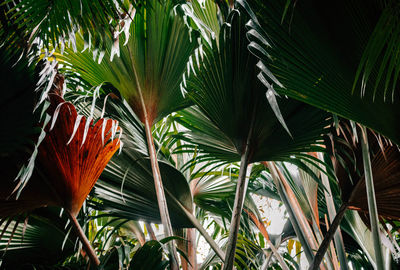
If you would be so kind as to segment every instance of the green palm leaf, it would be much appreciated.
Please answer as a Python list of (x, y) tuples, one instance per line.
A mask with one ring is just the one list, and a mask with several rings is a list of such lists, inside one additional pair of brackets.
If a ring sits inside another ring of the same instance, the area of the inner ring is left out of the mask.
[[(51, 84), (39, 81), (40, 73), (29, 61), (36, 60), (34, 55), (23, 53), (21, 49), (15, 44), (11, 43), (9, 44), (7, 39), (0, 34), (0, 77), (0, 82), (3, 88), (1, 92), (0, 111), (0, 121), (7, 124), (0, 126), (0, 139), (1, 159), (12, 163), (11, 167), (3, 166), (1, 170), (6, 176), (2, 184), (2, 191), (0, 197), (8, 197), (14, 189), (18, 197), (30, 178), (34, 169), (38, 148), (46, 133), (39, 125), (39, 121), (45, 126), (50, 119), (46, 112), (49, 102), (43, 102), (39, 107), (35, 102), (35, 91), (41, 91), (44, 89), (54, 89)], [(54, 82), (57, 84), (57, 78)]]
[[(250, 37), (252, 51), (269, 69), (279, 80), (284, 87), (276, 87), (277, 92), (288, 96), (360, 123), (388, 137), (396, 143), (400, 143), (400, 129), (397, 123), (400, 116), (400, 101), (396, 96), (392, 102), (384, 102), (384, 91), (374, 91), (375, 82), (381, 85), (378, 72), (375, 67), (371, 67), (374, 63), (373, 59), (361, 60), (369, 38), (382, 12), (381, 1), (348, 1), (336, 1), (333, 6), (316, 5), (311, 1), (304, 1), (295, 6), (292, 11), (292, 19), (281, 22), (282, 14), (286, 1), (252, 1), (252, 8), (256, 10), (260, 25), (254, 24), (250, 27), (260, 35)], [(369, 76), (363, 74), (363, 99), (360, 95), (351, 93), (359, 64), (364, 73), (370, 74), (369, 83), (365, 83)], [(389, 79), (398, 71), (393, 70), (392, 64), (387, 65), (390, 72)], [(392, 51), (386, 51), (393, 57), (397, 54)], [(369, 48), (370, 53), (379, 54), (380, 50), (372, 52)], [(336, 23), (340, 16), (342, 23)], [(397, 58), (390, 58), (393, 64)], [(386, 39), (376, 42), (386, 43)], [(271, 46), (265, 44), (266, 39)]]
[[(246, 167), (249, 162), (268, 160), (290, 160), (291, 155), (299, 154), (303, 152), (322, 150), (316, 145), (321, 142), (322, 136), (329, 124), (328, 116), (324, 113), (290, 99), (282, 98), (277, 100), (273, 84), (282, 86), (279, 81), (270, 73), (265, 76), (260, 72), (260, 68), (266, 72), (265, 66), (260, 65), (257, 58), (252, 55), (247, 48), (249, 44), (246, 35), (250, 36), (255, 33), (246, 30), (245, 25), (249, 19), (244, 10), (233, 10), (226, 23), (222, 26), (218, 41), (213, 39), (212, 44), (206, 44), (196, 52), (195, 59), (189, 69), (184, 84), (188, 97), (197, 105), (199, 109), (187, 109), (181, 121), (189, 130), (187, 140), (198, 145), (208, 156), (221, 159), (226, 162), (241, 161), (241, 167), (237, 186), (233, 217), (231, 224), (231, 234), (225, 261), (224, 269), (231, 269), (233, 265), (235, 243), (246, 186)], [(257, 79), (262, 77), (262, 82)]]
[[(105, 170), (95, 187), (93, 195), (97, 198), (101, 200), (101, 202), (92, 201), (92, 205), (97, 209), (104, 211), (110, 215), (124, 217), (135, 220), (143, 220), (148, 222), (159, 223), (161, 221), (154, 187), (149, 159), (142, 157), (136, 159), (131, 155), (123, 151), (121, 154), (111, 161)], [(172, 194), (188, 211), (192, 212), (192, 199), (189, 187), (183, 175), (177, 170), (166, 163), (160, 162), (160, 169), (163, 179), (164, 189), (169, 191), (166, 196), (172, 225), (179, 228), (186, 227), (194, 227), (182, 210), (170, 197)]]
[[(2, 257), (2, 266), (5, 269), (20, 269), (23, 265), (28, 266), (33, 265), (41, 267), (49, 267), (57, 264), (73, 254), (74, 252), (77, 239), (72, 232), (68, 232), (71, 228), (64, 229), (67, 223), (67, 218), (59, 218), (59, 214), (57, 209), (39, 209), (31, 215), (25, 225), (23, 220), (19, 220), (19, 223), (12, 221), (6, 229), (3, 237), (0, 242), (0, 254)], [(1, 232), (4, 229), (5, 223), (0, 228)]]
[(112, 37), (118, 29), (118, 24), (120, 19), (126, 19), (130, 8), (132, 9), (134, 2), (121, 0), (114, 1), (108, 0), (99, 2), (87, 1), (72, 1), (64, 0), (58, 1), (36, 0), (28, 0), (14, 1), (6, 0), (0, 5), (4, 12), (5, 20), (7, 21), (8, 29), (13, 31), (17, 42), (23, 43), (26, 46), (32, 44), (33, 40), (37, 37), (42, 41), (47, 48), (52, 44), (54, 46), (67, 44), (71, 45), (68, 41), (72, 42), (74, 48), (75, 33), (81, 30), (85, 35), (86, 42), (93, 44), (96, 49), (102, 48), (107, 36)]
[(144, 117), (146, 111), (151, 124), (177, 109), (188, 105), (181, 94), (180, 83), (188, 60), (193, 50), (197, 45), (197, 35), (194, 31), (190, 33), (182, 18), (174, 13), (180, 11), (180, 6), (174, 7), (172, 1), (149, 1), (137, 9), (130, 30), (130, 40), (122, 37), (119, 40), (119, 52), (115, 50), (113, 39), (108, 39), (104, 55), (88, 50), (81, 52), (84, 48), (84, 39), (78, 36), (76, 41), (78, 52), (74, 52), (71, 48), (66, 50), (64, 55), (58, 55), (57, 59), (72, 68), (72, 73), (67, 69), (63, 70), (68, 74), (75, 77), (78, 72), (80, 78), (92, 86), (96, 86), (106, 83), (111, 85), (120, 92), (127, 101), (141, 121), (145, 121)]

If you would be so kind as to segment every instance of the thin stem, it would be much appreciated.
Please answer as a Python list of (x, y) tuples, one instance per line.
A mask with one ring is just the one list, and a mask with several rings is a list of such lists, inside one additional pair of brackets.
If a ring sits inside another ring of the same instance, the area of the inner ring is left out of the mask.
[(366, 188), (368, 203), (369, 214), (371, 225), (372, 239), (373, 239), (376, 262), (377, 269), (384, 269), (383, 255), (380, 237), (379, 230), (379, 226), (377, 206), (376, 201), (373, 181), (373, 177), (371, 163), (369, 153), (369, 147), (368, 143), (367, 130), (363, 125), (361, 129), (362, 131), (361, 142), (363, 159), (364, 169)]
[(195, 270), (199, 269), (197, 268), (196, 241), (196, 232), (194, 228), (187, 228), (187, 240), (188, 240), (187, 244), (187, 248), (188, 258), (191, 265), (189, 268), (191, 270)]
[[(331, 256), (333, 263), (334, 268), (335, 270), (339, 270), (340, 269), (339, 266), (338, 259), (336, 254), (335, 247), (332, 241), (330, 243), (330, 250)], [(325, 213), (324, 216), (324, 217), (326, 225), (326, 229), (329, 230), (330, 226), (330, 222), (328, 221), (328, 217)], [(337, 232), (336, 232), (334, 237), (334, 239), (337, 234)], [(340, 227), (340, 225), (338, 228), (339, 231)]]
[[(282, 187), (281, 192), (283, 196), (282, 200), (287, 201), (288, 207), (286, 208), (293, 213), (295, 223), (299, 227), (296, 233), (299, 237), (299, 239), (302, 239), (305, 243), (308, 250), (306, 253), (307, 258), (310, 262), (313, 257), (313, 251), (318, 249), (318, 244), (316, 240), (312, 230), (298, 201), (295, 194), (291, 188), (289, 183), (282, 173), (280, 171), (273, 162), (263, 162), (263, 164), (269, 168), (272, 177), (278, 189), (281, 183)], [(324, 269), (326, 268), (323, 264), (320, 269)], [(301, 237), (299, 235), (303, 236)]]
[[(161, 220), (163, 225), (165, 237), (173, 236), (173, 232), (169, 214), (165, 195), (159, 167), (157, 157), (154, 141), (151, 131), (151, 124), (149, 119), (146, 116), (144, 123), (149, 153), (151, 164), (152, 171), (155, 185), (155, 189), (160, 213)], [(176, 248), (173, 241), (168, 243), (171, 255), (171, 259), (170, 264), (171, 270), (178, 270), (178, 260)]]
[(99, 266), (100, 262), (96, 255), (96, 254), (89, 241), (83, 231), (81, 227), (74, 214), (67, 210), (68, 211), (66, 211), (71, 222), (73, 227), (74, 227), (77, 234), (83, 246), (83, 247), (91, 261), (94, 265)]
[(139, 242), (140, 246), (143, 246), (145, 243), (146, 242), (145, 237), (140, 227), (140, 226), (139, 222), (135, 221), (131, 221), (131, 227), (132, 231), (135, 235), (136, 237)]
[(157, 240), (155, 233), (150, 223), (146, 222), (145, 223), (146, 228), (149, 233), (151, 241), (152, 240)]
[(272, 166), (267, 162), (262, 162), (263, 165), (269, 169), (273, 180), (280, 197), (288, 212), (290, 221), (291, 221), (294, 230), (302, 246), (307, 259), (310, 263), (313, 259), (313, 252), (303, 230), (300, 225), (299, 218), (295, 215), (294, 206), (292, 209), (292, 202), (290, 202), (287, 193), (284, 189), (283, 184), (280, 182), (279, 177)]
[[(289, 269), (277, 249), (273, 244), (270, 239), (269, 235), (263, 223), (260, 221), (258, 219), (254, 213), (245, 209), (243, 210), (248, 214), (250, 218), (259, 230), (267, 242), (276, 258), (279, 262), (282, 269), (285, 270), (289, 270)], [(266, 262), (265, 269), (267, 269), (268, 265)]]
[[(332, 224), (334, 219), (336, 215), (336, 211), (335, 204), (333, 199), (328, 177), (323, 171), (321, 175), (322, 182), (325, 188), (324, 193), (328, 212), (329, 220)], [(334, 240), (336, 248), (340, 263), (340, 266), (342, 270), (348, 270), (348, 264), (346, 256), (344, 244), (343, 239), (340, 228), (339, 226), (334, 236)], [(320, 151), (317, 155), (318, 155), (318, 159), (325, 163), (323, 155)], [(333, 249), (332, 252), (334, 252)]]
[(347, 209), (347, 204), (343, 203), (339, 209), (339, 210), (333, 221), (320, 246), (316, 254), (312, 263), (309, 268), (309, 270), (315, 270), (319, 269), (319, 267), (326, 252), (341, 222)]
[(205, 239), (206, 241), (214, 251), (221, 260), (224, 261), (225, 255), (224, 253), (219, 247), (214, 240), (207, 232), (200, 223), (195, 216), (182, 205), (167, 189), (166, 191), (167, 193), (181, 209), (186, 215), (187, 218), (191, 221), (194, 226), (200, 233)]
[(223, 268), (225, 270), (232, 270), (234, 266), (235, 253), (237, 240), (240, 224), (240, 220), (247, 188), (248, 180), (246, 176), (247, 168), (249, 160), (249, 146), (247, 142), (244, 152), (241, 157), (240, 170), (237, 184), (234, 204), (231, 222), (229, 235), (226, 253), (225, 258), (225, 262)]

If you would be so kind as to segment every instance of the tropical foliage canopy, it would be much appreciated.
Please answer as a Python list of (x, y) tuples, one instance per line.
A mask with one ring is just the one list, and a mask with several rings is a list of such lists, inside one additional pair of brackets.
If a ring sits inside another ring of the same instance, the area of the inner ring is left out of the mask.
[[(400, 124), (400, 2), (396, 0), (339, 0), (329, 4), (312, 0), (103, 0), (99, 1), (1, 0), (0, 5), (0, 53), (1, 111), (0, 144), (1, 176), (0, 185), (0, 269), (276, 269), (397, 269), (400, 265)], [(284, 218), (274, 219), (271, 204), (277, 205)], [(272, 231), (271, 224), (280, 224), (279, 233)]]

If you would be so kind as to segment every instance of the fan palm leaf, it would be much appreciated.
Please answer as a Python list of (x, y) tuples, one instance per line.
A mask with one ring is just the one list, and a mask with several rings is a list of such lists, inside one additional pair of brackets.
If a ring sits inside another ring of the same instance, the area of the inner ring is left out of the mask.
[[(345, 122), (340, 122), (342, 132), (339, 137), (333, 135), (333, 150), (335, 154), (332, 157), (336, 175), (341, 192), (341, 198), (343, 202), (339, 209), (330, 229), (323, 242), (318, 253), (325, 252), (322, 247), (326, 248), (333, 234), (340, 224), (342, 218), (346, 217), (345, 213), (347, 209), (358, 210), (367, 226), (371, 227), (372, 222), (369, 214), (371, 210), (368, 198), (371, 191), (367, 192), (367, 188), (365, 182), (365, 177), (366, 173), (363, 173), (365, 158), (365, 147), (363, 150), (360, 144), (362, 144), (351, 141), (352, 131)], [(393, 203), (397, 203), (397, 197), (391, 193), (398, 193), (398, 170), (399, 152), (397, 147), (388, 141), (376, 136), (375, 133), (368, 131), (368, 139), (370, 147), (369, 151), (372, 157), (370, 167), (372, 174), (375, 195), (377, 214), (377, 218), (384, 218), (390, 220), (397, 220), (400, 218), (397, 210), (393, 208)], [(375, 255), (377, 265), (383, 265), (382, 256), (383, 255)], [(379, 233), (374, 233), (376, 234), (374, 242), (379, 244)], [(373, 249), (380, 254), (380, 246)]]
[[(258, 71), (257, 63), (258, 59), (247, 50), (248, 42), (245, 35), (252, 35), (245, 28), (245, 24), (249, 18), (245, 14), (244, 10), (232, 10), (228, 20), (222, 27), (218, 41), (213, 40), (211, 45), (205, 45), (196, 54), (196, 59), (188, 72), (184, 85), (188, 95), (199, 108), (188, 109), (181, 113), (186, 116), (180, 121), (190, 130), (186, 140), (198, 145), (203, 151), (206, 156), (218, 158), (226, 162), (241, 161), (241, 170), (240, 170), (233, 216), (231, 224), (230, 237), (224, 269), (231, 269), (233, 265), (235, 243), (244, 196), (247, 186), (245, 179), (247, 165), (251, 162), (266, 160), (290, 160), (290, 156), (313, 149), (321, 150), (317, 145), (329, 122), (327, 115), (306, 105), (297, 102), (293, 100), (283, 98), (277, 101), (274, 92), (273, 87), (264, 76), (267, 87), (257, 79)], [(269, 81), (279, 84), (275, 77), (271, 75)]]
[(39, 148), (39, 163), (41, 168), (48, 176), (50, 186), (54, 191), (58, 200), (60, 205), (73, 215), (77, 215), (83, 203), (110, 159), (120, 146), (119, 134), (120, 130), (116, 121), (109, 119), (100, 119), (94, 125), (93, 120), (78, 115), (74, 106), (70, 103), (65, 103), (63, 99), (56, 95), (50, 95), (51, 103), (50, 112), (54, 112), (52, 120), (46, 127), (47, 135), (43, 141)]
[[(394, 206), (399, 203), (398, 192), (400, 192), (399, 179), (400, 154), (396, 146), (387, 145), (384, 149), (376, 154), (371, 161), (371, 165), (372, 167), (378, 212), (380, 217), (384, 217), (386, 219), (400, 220), (400, 211)], [(356, 210), (366, 213), (368, 210), (367, 200), (366, 199), (367, 195), (365, 183), (365, 176), (362, 176), (355, 186), (354, 194), (350, 200), (351, 207)]]
[[(115, 136), (119, 128), (114, 120), (99, 119), (94, 126), (93, 121), (78, 115), (73, 105), (65, 102), (60, 96), (51, 93), (50, 98), (51, 105), (48, 111), (53, 114), (52, 122), (45, 125), (46, 135), (39, 147), (38, 154), (38, 162), (41, 171), (45, 176), (31, 180), (23, 191), (21, 200), (2, 200), (1, 210), (7, 211), (11, 206), (12, 212), (26, 211), (36, 207), (51, 205), (57, 205), (65, 208), (75, 226), (87, 252), (95, 264), (99, 263), (95, 254), (75, 217), (78, 213), (87, 196), (111, 157), (120, 146), (120, 140)], [(44, 197), (37, 198), (42, 192), (47, 190)]]
[[(139, 160), (134, 159), (125, 153), (121, 153), (121, 155), (111, 161), (100, 178), (94, 189), (93, 195), (102, 201), (99, 202), (95, 200), (91, 202), (94, 207), (112, 215), (126, 217), (135, 220), (142, 220), (154, 223), (160, 223), (160, 217), (159, 210), (156, 204), (156, 196), (154, 186), (151, 181), (152, 177), (149, 160), (143, 157)], [(192, 198), (186, 180), (180, 172), (166, 163), (159, 161), (161, 174), (163, 178), (164, 189), (169, 191), (166, 196), (172, 224), (175, 228), (192, 227), (193, 225), (179, 206), (171, 198), (173, 195), (187, 210), (192, 212)]]
[[(260, 24), (254, 24), (250, 27), (259, 34), (249, 37), (252, 42), (251, 50), (269, 69), (279, 80), (283, 84), (276, 87), (277, 92), (362, 124), (384, 135), (399, 144), (400, 140), (400, 130), (397, 124), (400, 115), (399, 104), (400, 100), (396, 97), (390, 101), (384, 100), (385, 90), (373, 91), (377, 82), (380, 89), (387, 89), (388, 85), (385, 81), (390, 81), (392, 85), (396, 85), (398, 81), (396, 77), (398, 72), (398, 45), (395, 50), (390, 44), (396, 44), (396, 30), (378, 30), (383, 27), (398, 29), (398, 23), (390, 23), (386, 20), (388, 16), (398, 21), (398, 5), (394, 9), (392, 5), (394, 1), (386, 1), (388, 5), (386, 9), (382, 6), (383, 1), (338, 1), (332, 6), (317, 5), (314, 1), (304, 1), (295, 5), (290, 11), (292, 15), (281, 23), (282, 15), (286, 1), (252, 1), (252, 7), (256, 12)], [(358, 94), (353, 92), (353, 83), (356, 79), (355, 89), (362, 89), (362, 97)], [(382, 65), (376, 64), (383, 58), (375, 57), (381, 53), (388, 55), (382, 59)], [(382, 69), (388, 69), (387, 78), (382, 77)], [(381, 38), (380, 34), (388, 34), (387, 38)], [(337, 23), (337, 17), (341, 18), (342, 23)], [(381, 22), (378, 22), (380, 16), (384, 17)], [(370, 36), (372, 41), (368, 43)]]
[(74, 234), (68, 232), (69, 228), (65, 229), (65, 225), (68, 220), (65, 218), (60, 218), (58, 209), (52, 208), (47, 208), (34, 211), (26, 222), (22, 222), (12, 221), (6, 229), (4, 224), (0, 226), (1, 231), (6, 230), (0, 242), (0, 251), (2, 264), (2, 268), (7, 269), (21, 269), (28, 266), (45, 267), (50, 267), (58, 263), (74, 253), (74, 248), (77, 238)]
[[(349, 208), (360, 211), (360, 216), (368, 212), (367, 195), (365, 183), (365, 177), (363, 169), (363, 162), (361, 146), (359, 142), (345, 141), (351, 135), (347, 130), (345, 122), (340, 122), (343, 127), (343, 132), (338, 136), (334, 136), (333, 139), (331, 158), (334, 160), (333, 164), (338, 182), (341, 192), (342, 201), (348, 204)], [(397, 198), (396, 193), (399, 192), (398, 175), (400, 155), (397, 146), (382, 138), (376, 137), (375, 133), (368, 131), (368, 141), (370, 146), (371, 160), (371, 166), (373, 175), (378, 211), (380, 217), (390, 220), (396, 220), (400, 219), (400, 212), (392, 205), (397, 203)]]
[[(46, 132), (38, 125), (39, 120), (46, 124), (50, 118), (45, 112), (47, 104), (43, 104), (34, 113), (35, 89), (41, 89), (43, 85), (37, 85), (39, 74), (38, 70), (32, 65), (30, 65), (30, 55), (21, 52), (21, 49), (15, 44), (8, 44), (6, 37), (0, 36), (1, 43), (3, 43), (0, 47), (0, 82), (5, 89), (1, 93), (1, 99), (0, 120), (9, 123), (0, 127), (0, 146), (3, 159), (7, 162), (14, 161), (10, 167), (3, 166), (1, 170), (6, 176), (6, 180), (2, 182), (3, 187), (1, 191), (6, 193), (5, 197), (9, 196), (13, 190), (8, 188), (19, 186), (16, 191), (17, 197), (20, 193), (32, 174), (37, 154), (38, 147)], [(17, 179), (16, 183), (12, 183), (12, 179)], [(13, 135), (8, 131), (14, 130)]]
[(70, 72), (64, 68), (65, 73), (76, 77), (79, 73), (79, 78), (91, 85), (96, 86), (107, 83), (113, 86), (129, 104), (142, 123), (148, 122), (152, 125), (166, 115), (188, 105), (181, 93), (180, 84), (182, 80), (182, 75), (186, 67), (189, 57), (197, 45), (197, 35), (194, 31), (190, 33), (188, 28), (179, 14), (180, 6), (174, 7), (173, 1), (157, 1), (153, 2), (147, 2), (135, 11), (129, 39), (119, 38), (119, 52), (113, 50), (113, 40), (109, 39), (103, 55), (85, 48), (83, 37), (77, 37), (76, 43), (78, 52), (75, 52), (71, 49), (66, 49), (63, 55), (56, 54), (57, 59), (71, 68)]
[(17, 42), (22, 42), (27, 47), (32, 45), (33, 41), (37, 38), (48, 48), (51, 44), (55, 46), (59, 45), (63, 47), (68, 44), (75, 48), (75, 35), (80, 29), (85, 35), (86, 42), (93, 45), (95, 49), (102, 49), (107, 38), (105, 37), (113, 37), (118, 31), (117, 26), (119, 21), (129, 17), (128, 12), (138, 2), (124, 1), (120, 0), (114, 1), (104, 1), (100, 2), (84, 1), (75, 2), (73, 1), (52, 1), (42, 0), (34, 1), (28, 0), (12, 1), (6, 0), (1, 3), (0, 8), (3, 12), (2, 29), (13, 32), (8, 34), (11, 38)]
[(15, 175), (19, 168), (14, 164), (18, 164), (19, 160), (7, 158), (8, 159), (2, 159), (2, 164), (8, 168), (3, 174), (3, 179), (1, 184), (0, 199), (0, 218), (14, 217), (31, 211), (37, 208), (44, 207), (57, 204), (57, 200), (52, 191), (47, 185), (44, 174), (35, 169), (31, 178), (20, 194), (18, 198), (15, 198), (13, 191), (15, 190)]

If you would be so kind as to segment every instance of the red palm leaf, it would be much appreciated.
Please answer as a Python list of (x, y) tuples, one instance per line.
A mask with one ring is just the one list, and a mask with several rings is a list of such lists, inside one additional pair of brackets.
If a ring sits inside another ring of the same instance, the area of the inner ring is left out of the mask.
[(75, 215), (79, 212), (81, 206), (110, 159), (120, 146), (120, 139), (115, 137), (116, 133), (121, 130), (118, 126), (117, 121), (109, 119), (100, 119), (95, 123), (91, 120), (77, 114), (75, 107), (70, 103), (65, 102), (62, 98), (56, 95), (50, 95), (51, 103), (50, 111), (54, 111), (53, 118), (46, 128), (47, 135), (39, 147), (39, 152), (38, 159), (41, 169), (46, 172), (48, 183), (55, 195), (60, 205)]
[(34, 176), (23, 190), (18, 200), (8, 198), (14, 185), (12, 181), (6, 181), (13, 178), (8, 178), (0, 183), (0, 217), (11, 217), (24, 212), (48, 205), (54, 205), (64, 207), (88, 255), (94, 264), (99, 265), (99, 261), (94, 251), (76, 219), (82, 205), (98, 178), (113, 155), (121, 145), (120, 139), (116, 137), (117, 133), (122, 134), (117, 121), (109, 119), (100, 119), (95, 124), (91, 118), (86, 118), (78, 114), (74, 106), (70, 103), (66, 102), (57, 94), (49, 94), (51, 105), (47, 112), (53, 115), (49, 124), (45, 127), (46, 135), (38, 149), (37, 169)]
[[(374, 181), (374, 185), (379, 216), (389, 219), (400, 220), (400, 211), (398, 207), (400, 203), (400, 153), (397, 146), (387, 145), (383, 151), (378, 152), (372, 160), (371, 164), (372, 166)], [(350, 202), (351, 207), (364, 213), (368, 213), (368, 209), (366, 189), (364, 176), (357, 183), (353, 192), (355, 195), (351, 197)]]

